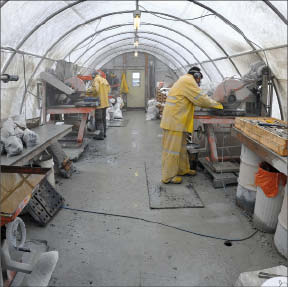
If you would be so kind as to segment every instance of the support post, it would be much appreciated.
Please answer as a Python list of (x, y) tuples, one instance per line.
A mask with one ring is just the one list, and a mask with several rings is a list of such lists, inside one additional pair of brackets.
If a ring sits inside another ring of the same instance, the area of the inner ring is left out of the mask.
[(208, 141), (209, 145), (210, 154), (210, 158), (212, 161), (213, 162), (218, 162), (218, 155), (217, 151), (216, 140), (214, 130), (214, 126), (211, 124), (204, 124), (204, 127), (207, 132)]
[(149, 54), (145, 53), (145, 109), (147, 112), (147, 104), (149, 97), (149, 90), (150, 82), (148, 70), (149, 69), (148, 60), (148, 55)]

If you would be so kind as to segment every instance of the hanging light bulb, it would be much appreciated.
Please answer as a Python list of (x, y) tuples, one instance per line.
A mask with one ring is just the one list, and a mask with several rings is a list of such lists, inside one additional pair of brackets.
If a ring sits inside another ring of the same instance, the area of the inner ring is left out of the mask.
[(136, 36), (134, 40), (134, 47), (137, 48), (138, 48), (139, 44), (139, 40), (137, 36)]
[(138, 52), (139, 51), (135, 50), (134, 55), (136, 58), (138, 56)]
[(141, 14), (140, 10), (135, 10), (133, 14), (134, 20), (134, 29), (137, 30), (138, 30), (140, 26), (140, 22)]

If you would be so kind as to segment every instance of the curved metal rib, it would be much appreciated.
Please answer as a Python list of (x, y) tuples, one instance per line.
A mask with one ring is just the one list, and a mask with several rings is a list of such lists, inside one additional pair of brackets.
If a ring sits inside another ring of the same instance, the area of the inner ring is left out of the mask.
[[(158, 57), (162, 57), (164, 58), (174, 66), (175, 70), (173, 70), (177, 75), (178, 77), (178, 73), (176, 72), (179, 68), (179, 67), (173, 60), (169, 59), (166, 55), (154, 53), (156, 52), (152, 50), (150, 50), (146, 47), (142, 47), (144, 48), (139, 48), (138, 51), (143, 52), (147, 52), (154, 56), (162, 62), (164, 62)], [(114, 58), (114, 57), (110, 58), (109, 57), (115, 54), (115, 56), (116, 57), (122, 54), (129, 53), (135, 51), (134, 47), (130, 47), (132, 48), (120, 49), (118, 52), (115, 48), (112, 53), (108, 53), (107, 59), (108, 59), (107, 62), (103, 63), (105, 64)], [(93, 62), (93, 67), (89, 66), (88, 67), (92, 69), (94, 69), (94, 68), (102, 62), (100, 61), (97, 62)], [(107, 51), (105, 54), (107, 55)], [(102, 60), (103, 62), (103, 58), (102, 56)], [(120, 47), (121, 46), (117, 47), (120, 48)], [(120, 54), (118, 53), (121, 52)]]
[[(148, 44), (141, 44), (141, 47), (153, 48), (153, 49), (161, 51), (161, 56), (162, 54), (162, 53), (166, 54), (178, 64), (178, 67), (184, 68), (182, 69), (185, 70), (185, 68), (180, 61), (168, 52), (158, 47), (155, 47)], [(89, 57), (86, 62), (87, 63), (90, 59), (94, 57), (98, 57), (103, 58), (103, 57), (107, 51), (104, 52), (99, 55), (96, 55), (94, 54)], [(102, 50), (116, 43), (121, 41), (115, 41), (114, 43), (110, 43), (101, 48), (101, 50)], [(131, 43), (127, 43), (129, 44), (124, 44), (117, 47), (131, 46), (132, 44), (133, 48), (135, 46)], [(110, 50), (113, 51), (113, 50), (114, 49)], [(132, 37), (131, 39), (133, 39)], [(135, 51), (135, 48), (134, 49)], [(156, 53), (157, 55), (157, 52)]]
[[(20, 49), (21, 47), (25, 42), (33, 33), (39, 29), (39, 27), (43, 25), (51, 19), (57, 15), (61, 13), (67, 9), (86, 1), (87, 0), (79, 0), (74, 3), (71, 4), (66, 7), (62, 8), (50, 15), (46, 18), (38, 25), (33, 28), (21, 41), (17, 46), (15, 49)], [(196, 1), (188, 0), (188, 1), (193, 3), (196, 5), (203, 7), (203, 8), (208, 10), (215, 14), (216, 16), (223, 20), (226, 24), (231, 26), (232, 27), (233, 25), (230, 21), (223, 16), (212, 9), (203, 4), (199, 3)], [(2, 68), (2, 73), (6, 71), (7, 68), (15, 55), (15, 53), (11, 55), (11, 56), (6, 63), (3, 69)], [(234, 62), (230, 60), (231, 62), (235, 68), (238, 73), (240, 74)], [(3, 3), (1, 7), (2, 7), (10, 0), (8, 0)], [(247, 38), (245, 38), (246, 42), (250, 44), (250, 43)]]
[[(23, 44), (27, 41), (27, 39), (31, 37), (32, 34), (36, 31), (42, 26), (46, 24), (49, 20), (68, 9), (76, 5), (86, 1), (87, 0), (77, 0), (77, 1), (72, 3), (67, 6), (60, 9), (50, 15), (37, 25), (26, 35), (24, 37), (19, 43), (16, 47), (15, 50), (17, 50), (21, 48)], [(2, 69), (1, 73), (5, 73), (9, 65), (16, 54), (16, 52), (12, 53)], [(0, 7), (2, 8), (9, 0), (8, 0)]]
[[(130, 10), (132, 11), (121, 11), (109, 13), (96, 17), (86, 21), (86, 22), (76, 25), (76, 26), (69, 30), (57, 39), (46, 51), (44, 55), (45, 56), (63, 39), (69, 34), (80, 27), (97, 20), (101, 18), (119, 14), (130, 13), (131, 13), (135, 10)], [(172, 17), (170, 18), (178, 19), (178, 20), (188, 24), (189, 25), (191, 25), (200, 31), (198, 27), (193, 24), (188, 22), (188, 21), (181, 19), (172, 15), (158, 12), (150, 11), (149, 12), (141, 11), (144, 13), (152, 13)], [(41, 60), (33, 72), (29, 80), (27, 87), (29, 87), (34, 76), (37, 70), (43, 61)], [(214, 66), (223, 79), (224, 77), (221, 72), (212, 60), (211, 62)], [(24, 91), (21, 107), (21, 111), (23, 106), (25, 93)], [(218, 46), (220, 45), (219, 44), (214, 38), (210, 36), (212, 40), (214, 40), (217, 45)], [(204, 51), (208, 58), (211, 59), (208, 54)], [(197, 45), (202, 52), (204, 50), (203, 49)], [(228, 55), (226, 52), (224, 54)], [(191, 0), (193, 3), (195, 2)], [(221, 17), (225, 19), (227, 18)]]
[(287, 26), (288, 24), (288, 22), (284, 15), (269, 1), (267, 0), (262, 0), (265, 4), (269, 6), (278, 16)]
[[(111, 35), (103, 38), (99, 41), (95, 43), (84, 51), (74, 62), (74, 64), (79, 61), (81, 57), (82, 57), (90, 50), (103, 41), (120, 35), (131, 34), (135, 35), (135, 32), (127, 31), (129, 32), (123, 32)], [(183, 45), (171, 38), (153, 32), (145, 31), (139, 31), (138, 30), (137, 35), (144, 34), (154, 35), (158, 37), (162, 37), (169, 40), (184, 49), (190, 54), (192, 55), (195, 60), (197, 60), (196, 59), (192, 53)], [(64, 59), (68, 57), (68, 55), (71, 55), (75, 49), (81, 45), (84, 42), (95, 35), (95, 33), (94, 33), (80, 42), (69, 51), (64, 57)]]
[[(161, 57), (162, 57), (167, 61), (169, 62), (169, 60), (166, 56), (162, 55), (158, 55), (153, 53), (154, 52), (149, 51), (149, 54), (146, 50), (142, 50), (141, 47), (139, 50), (140, 52), (152, 55), (153, 56), (159, 61), (163, 64), (167, 66), (173, 72), (176, 77), (176, 80), (180, 75), (178, 69), (178, 67), (173, 63), (175, 70), (174, 70), (165, 63)], [(130, 49), (126, 49), (114, 52), (112, 57), (112, 54), (107, 57), (107, 60), (103, 62), (103, 61), (98, 62), (97, 65), (99, 65), (101, 64), (100, 68), (110, 61), (119, 56), (127, 53), (131, 53), (135, 50), (132, 48)], [(94, 69), (89, 68), (92, 70)], [(171, 61), (170, 63), (172, 63)], [(87, 71), (87, 68), (86, 69)]]
[[(138, 34), (141, 33), (145, 33), (157, 35), (166, 39), (166, 38), (176, 43), (190, 53), (194, 58), (198, 64), (203, 70), (206, 74), (210, 81), (211, 81), (211, 76), (210, 78), (209, 74), (205, 68), (200, 62), (193, 52), (187, 49), (185, 46), (178, 42), (170, 38), (156, 33), (150, 32), (138, 32)], [(80, 46), (82, 43), (86, 41), (91, 37), (98, 33), (101, 33), (105, 30), (101, 30), (90, 35), (84, 39), (76, 45), (65, 55), (64, 60), (70, 54), (71, 54), (73, 50)], [(110, 37), (114, 37), (114, 34), (110, 36), (105, 38), (102, 38), (99, 42), (95, 43), (88, 49), (78, 58), (77, 58), (75, 62), (81, 57), (89, 50), (97, 44), (102, 41), (109, 38)], [(133, 24), (120, 24), (122, 25), (118, 25), (107, 27), (106, 26), (105, 31), (111, 29), (109, 28), (118, 27), (129, 26), (133, 26)], [(161, 27), (169, 30), (174, 32), (178, 34), (182, 37), (186, 37), (179, 32), (175, 30), (171, 30), (171, 29), (167, 27), (161, 26)], [(145, 23), (141, 25), (145, 25), (158, 26), (160, 25), (152, 24), (145, 24)], [(189, 38), (185, 38), (187, 39), (194, 44), (192, 40)], [(129, 33), (129, 32), (122, 32), (125, 33)], [(130, 33), (134, 33), (135, 32), (131, 32)]]
[[(152, 39), (148, 37), (143, 37), (141, 38), (146, 39), (152, 41), (156, 43), (158, 43), (171, 50), (186, 62), (187, 65), (189, 65), (189, 62), (178, 52), (174, 49), (165, 44), (162, 43), (156, 40)], [(111, 43), (109, 43), (100, 48), (101, 50), (111, 45), (112, 44), (127, 40), (132, 40), (135, 38), (133, 37), (129, 37), (121, 39), (120, 39)], [(85, 65), (85, 63), (90, 60), (89, 59), (89, 57), (83, 64), (84, 67)], [(96, 50), (94, 54), (92, 56), (96, 54), (99, 50)], [(183, 68), (185, 67), (181, 64), (181, 65)], [(160, 50), (164, 51), (163, 49)], [(178, 61), (179, 63), (181, 62), (179, 61)], [(141, 45), (140, 43), (139, 46)]]
[(194, 4), (199, 6), (213, 13), (217, 16), (225, 23), (231, 27), (235, 27), (239, 30), (234, 30), (237, 32), (241, 35), (250, 46), (254, 51), (255, 49), (254, 45), (252, 45), (251, 41), (247, 38), (245, 34), (235, 25), (222, 15), (218, 13), (213, 9), (203, 4), (198, 2), (199, 1), (191, 0), (186, 0), (189, 2), (194, 3)]

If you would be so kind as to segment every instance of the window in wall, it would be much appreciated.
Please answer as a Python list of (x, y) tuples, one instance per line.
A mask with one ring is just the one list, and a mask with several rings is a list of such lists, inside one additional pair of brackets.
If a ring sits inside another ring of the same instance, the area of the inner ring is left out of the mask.
[(132, 87), (140, 87), (140, 73), (138, 72), (133, 72), (132, 75)]

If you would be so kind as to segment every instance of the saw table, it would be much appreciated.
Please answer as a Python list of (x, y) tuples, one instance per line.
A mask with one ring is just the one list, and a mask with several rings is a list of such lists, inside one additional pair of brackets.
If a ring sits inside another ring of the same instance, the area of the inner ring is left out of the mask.
[(49, 107), (46, 112), (46, 114), (54, 115), (57, 114), (82, 114), (80, 126), (78, 131), (77, 142), (80, 146), (83, 142), (83, 139), (85, 131), (86, 124), (88, 117), (89, 114), (95, 111), (97, 107), (78, 107), (71, 105), (63, 105), (61, 106)]
[(198, 151), (206, 151), (206, 146), (209, 151), (209, 157), (199, 159), (199, 161), (208, 173), (212, 176), (213, 180), (213, 187), (218, 188), (223, 187), (223, 184), (232, 184), (237, 183), (238, 174), (239, 168), (239, 164), (232, 161), (230, 161), (234, 159), (231, 157), (219, 157), (217, 150), (216, 139), (214, 125), (221, 125), (219, 126), (229, 125), (232, 127), (236, 118), (232, 116), (222, 116), (212, 115), (201, 113), (195, 112), (194, 119), (203, 124), (204, 131), (207, 135), (206, 141), (205, 148)]

